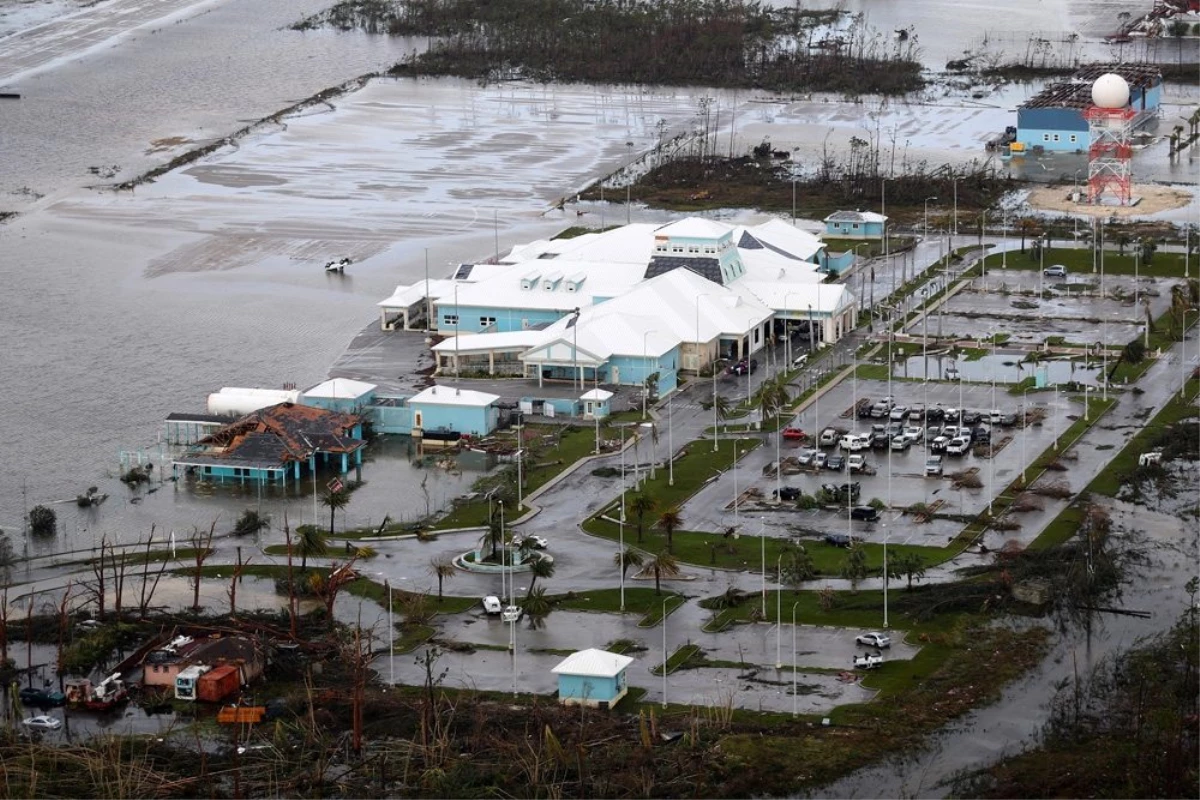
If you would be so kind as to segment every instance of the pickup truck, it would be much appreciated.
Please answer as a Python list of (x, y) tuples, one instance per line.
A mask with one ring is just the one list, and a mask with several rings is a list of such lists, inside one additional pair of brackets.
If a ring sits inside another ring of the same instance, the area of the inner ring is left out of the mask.
[(883, 664), (885, 659), (880, 655), (870, 655), (864, 654), (862, 655), (856, 655), (853, 659), (853, 667), (861, 669), (872, 669), (877, 668)]

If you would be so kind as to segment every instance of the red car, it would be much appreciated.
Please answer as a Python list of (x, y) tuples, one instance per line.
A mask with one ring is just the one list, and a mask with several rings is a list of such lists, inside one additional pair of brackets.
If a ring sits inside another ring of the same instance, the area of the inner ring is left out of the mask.
[(786, 427), (782, 433), (782, 437), (786, 440), (803, 440), (808, 438), (807, 434), (802, 429), (791, 427)]

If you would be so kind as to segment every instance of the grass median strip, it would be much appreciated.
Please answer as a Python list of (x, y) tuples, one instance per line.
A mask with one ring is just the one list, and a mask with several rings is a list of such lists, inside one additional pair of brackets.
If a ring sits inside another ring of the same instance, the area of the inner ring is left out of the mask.
[[(681, 647), (668, 658), (666, 664), (666, 674), (669, 675), (676, 671), (693, 657), (700, 653), (700, 649), (699, 645), (693, 644), (688, 644)], [(659, 664), (650, 668), (650, 672), (657, 676), (662, 676), (664, 672), (663, 664)]]

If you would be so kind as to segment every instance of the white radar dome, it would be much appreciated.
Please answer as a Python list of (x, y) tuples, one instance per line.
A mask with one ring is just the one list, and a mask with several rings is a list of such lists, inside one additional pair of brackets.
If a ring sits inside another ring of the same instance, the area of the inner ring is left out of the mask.
[(1130, 96), (1129, 86), (1126, 80), (1117, 74), (1109, 73), (1098, 78), (1092, 86), (1092, 100), (1095, 105), (1102, 108), (1123, 108), (1128, 104)]

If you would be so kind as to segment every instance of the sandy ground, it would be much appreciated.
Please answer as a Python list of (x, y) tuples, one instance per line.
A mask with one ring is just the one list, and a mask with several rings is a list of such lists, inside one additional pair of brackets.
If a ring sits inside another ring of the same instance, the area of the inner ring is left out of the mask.
[(1146, 215), (1186, 207), (1193, 199), (1192, 195), (1182, 190), (1163, 186), (1134, 184), (1133, 196), (1141, 199), (1135, 206), (1122, 207), (1106, 205), (1092, 206), (1072, 202), (1068, 196), (1070, 192), (1063, 186), (1049, 186), (1032, 190), (1027, 203), (1036, 210), (1069, 212), (1094, 217), (1141, 217)]

